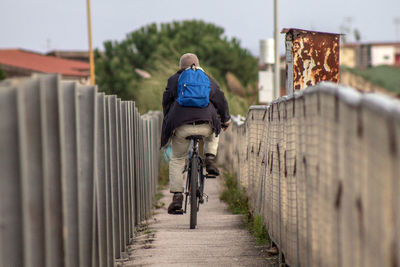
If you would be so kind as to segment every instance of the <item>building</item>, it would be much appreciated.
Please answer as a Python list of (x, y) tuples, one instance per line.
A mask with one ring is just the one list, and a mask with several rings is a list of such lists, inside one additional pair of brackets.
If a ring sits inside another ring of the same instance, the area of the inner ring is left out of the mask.
[(372, 42), (370, 43), (347, 43), (343, 44), (341, 48), (340, 59), (341, 65), (353, 68), (361, 68), (374, 67), (379, 65), (383, 65), (400, 66), (400, 42)]
[(87, 83), (90, 77), (90, 68), (88, 63), (80, 61), (59, 58), (21, 49), (0, 49), (0, 67), (9, 78), (16, 77), (30, 76), (35, 73), (57, 73), (61, 74), (62, 78), (66, 80), (74, 80), (83, 83)]
[(340, 49), (340, 57), (339, 55), (340, 61), (340, 65), (346, 66), (351, 68), (355, 68), (356, 66), (357, 56), (356, 58), (356, 53), (358, 50), (360, 45), (356, 43), (346, 43), (342, 45)]

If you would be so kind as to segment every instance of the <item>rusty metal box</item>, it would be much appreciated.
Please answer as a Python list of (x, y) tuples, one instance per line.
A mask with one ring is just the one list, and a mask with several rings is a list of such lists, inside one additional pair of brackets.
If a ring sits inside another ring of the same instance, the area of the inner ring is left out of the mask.
[(296, 29), (291, 28), (289, 29), (283, 29), (282, 32), (286, 34), (285, 40), (286, 50), (286, 82), (287, 92), (291, 93), (295, 90), (299, 90), (316, 84), (321, 81), (330, 81), (335, 83), (339, 83), (339, 56), (340, 34), (328, 33)]

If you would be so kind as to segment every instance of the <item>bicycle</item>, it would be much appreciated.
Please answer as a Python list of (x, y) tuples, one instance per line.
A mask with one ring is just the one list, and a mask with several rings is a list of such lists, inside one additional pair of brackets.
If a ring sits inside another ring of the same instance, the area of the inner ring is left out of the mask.
[(187, 136), (186, 139), (191, 140), (191, 149), (189, 152), (187, 168), (185, 168), (187, 172), (186, 186), (185, 193), (185, 206), (183, 212), (186, 213), (187, 211), (188, 197), (190, 202), (190, 229), (195, 229), (197, 224), (197, 213), (199, 210), (200, 204), (204, 204), (204, 198), (208, 200), (208, 196), (204, 192), (204, 178), (216, 178), (216, 176), (208, 174), (204, 175), (203, 171), (204, 163), (204, 159), (200, 156), (199, 149), (199, 141), (205, 136), (197, 135)]

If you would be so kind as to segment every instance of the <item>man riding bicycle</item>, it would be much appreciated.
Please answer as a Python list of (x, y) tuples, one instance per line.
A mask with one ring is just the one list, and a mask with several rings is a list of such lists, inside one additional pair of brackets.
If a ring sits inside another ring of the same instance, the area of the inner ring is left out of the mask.
[(182, 208), (183, 195), (185, 179), (184, 173), (185, 162), (190, 146), (190, 141), (185, 138), (192, 135), (200, 135), (204, 136), (204, 147), (206, 170), (211, 175), (219, 175), (219, 171), (217, 167), (215, 158), (217, 153), (219, 134), (222, 128), (226, 129), (231, 122), (229, 112), (228, 104), (224, 94), (215, 80), (208, 75), (210, 91), (209, 96), (209, 104), (205, 107), (197, 107), (180, 105), (177, 101), (178, 95), (178, 80), (182, 73), (189, 68), (201, 70), (197, 56), (191, 53), (187, 53), (181, 56), (179, 63), (179, 70), (168, 79), (167, 86), (163, 95), (163, 111), (164, 117), (162, 127), (161, 147), (165, 146), (171, 138), (172, 152), (169, 167), (170, 192), (174, 194), (172, 202), (168, 208), (168, 214), (177, 214)]

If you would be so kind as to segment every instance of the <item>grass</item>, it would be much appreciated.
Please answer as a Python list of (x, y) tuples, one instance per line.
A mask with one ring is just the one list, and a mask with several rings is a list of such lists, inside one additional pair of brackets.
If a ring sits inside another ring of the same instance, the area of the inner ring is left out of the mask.
[(268, 245), (270, 241), (268, 233), (265, 225), (263, 222), (261, 215), (256, 215), (255, 217), (251, 218), (247, 218), (247, 227), (252, 234), (256, 239), (258, 244), (263, 245)]
[(354, 74), (358, 75), (362, 77), (366, 80), (372, 83), (382, 87), (394, 93), (400, 94), (400, 69), (392, 66), (380, 65), (381, 66), (371, 67), (363, 70), (355, 68), (343, 68), (346, 70)]
[(234, 176), (228, 173), (224, 173), (224, 188), (220, 196), (220, 199), (228, 204), (228, 210), (234, 214), (244, 214), (245, 223), (246, 227), (256, 239), (257, 243), (261, 245), (269, 244), (270, 240), (265, 224), (263, 222), (261, 215), (253, 216), (249, 208), (248, 198), (245, 189), (239, 187), (237, 180)]
[(244, 188), (239, 188), (237, 180), (231, 174), (225, 173), (224, 175), (225, 179), (224, 181), (225, 185), (224, 189), (220, 196), (220, 199), (228, 204), (228, 210), (234, 214), (248, 214), (248, 198), (246, 192)]
[(142, 233), (147, 234), (151, 234), (156, 232), (156, 230), (154, 229), (147, 229)]

